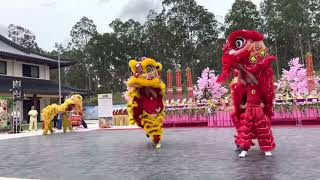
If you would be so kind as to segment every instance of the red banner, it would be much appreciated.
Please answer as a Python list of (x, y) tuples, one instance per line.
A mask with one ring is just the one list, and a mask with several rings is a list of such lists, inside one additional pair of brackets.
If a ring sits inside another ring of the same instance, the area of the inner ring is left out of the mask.
[(306, 64), (307, 80), (308, 94), (310, 95), (313, 90), (315, 89), (314, 75), (313, 62), (312, 55), (309, 51), (306, 55), (305, 60), (306, 60)]
[(178, 69), (176, 71), (176, 85), (177, 99), (182, 100), (183, 96), (182, 91), (182, 86), (181, 77), (182, 73), (181, 75), (181, 71), (182, 70)]
[(188, 98), (193, 98), (193, 90), (192, 77), (192, 73), (190, 68), (188, 66), (186, 69), (187, 84)]
[(170, 102), (173, 98), (173, 94), (172, 81), (172, 71), (169, 69), (167, 72), (167, 90), (168, 98), (167, 98)]

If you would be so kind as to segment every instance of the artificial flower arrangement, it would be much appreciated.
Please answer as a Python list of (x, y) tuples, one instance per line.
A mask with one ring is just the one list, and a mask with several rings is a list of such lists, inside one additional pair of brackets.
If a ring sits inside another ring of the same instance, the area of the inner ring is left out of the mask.
[(291, 112), (294, 108), (298, 108), (300, 110), (306, 111), (304, 110), (310, 108), (320, 109), (320, 99), (316, 97), (306, 97), (298, 96), (300, 97), (290, 98), (280, 99), (276, 99), (276, 100), (274, 104), (274, 110), (286, 112)]
[(218, 107), (214, 101), (210, 100), (208, 101), (204, 100), (200, 101), (199, 100), (196, 102), (184, 104), (180, 103), (181, 104), (171, 104), (167, 106), (166, 107), (166, 114), (169, 116), (177, 115), (182, 114), (194, 115), (201, 114), (207, 115), (213, 113), (218, 110)]

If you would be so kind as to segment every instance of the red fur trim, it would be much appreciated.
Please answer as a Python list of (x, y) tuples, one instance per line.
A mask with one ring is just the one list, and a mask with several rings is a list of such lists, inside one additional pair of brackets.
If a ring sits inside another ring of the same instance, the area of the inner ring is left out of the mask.
[(270, 151), (274, 149), (275, 148), (275, 144), (273, 140), (272, 131), (271, 132), (268, 116), (264, 115), (263, 110), (261, 107), (257, 106), (253, 106), (249, 105), (246, 110), (244, 114), (245, 115), (245, 119), (241, 121), (240, 120), (240, 125), (236, 139), (236, 143), (240, 145), (241, 148), (248, 150), (251, 146), (250, 142), (252, 142), (252, 139), (257, 138), (259, 143), (260, 149), (263, 151)]
[(233, 56), (226, 54), (224, 54), (222, 58), (222, 63), (223, 67), (222, 71), (217, 80), (218, 83), (222, 83), (226, 81), (228, 79), (229, 79), (230, 72), (232, 71), (233, 67), (237, 62), (236, 63), (236, 58)]
[(272, 145), (260, 146), (260, 149), (263, 151), (270, 151), (274, 150), (276, 146), (275, 143), (270, 144)]

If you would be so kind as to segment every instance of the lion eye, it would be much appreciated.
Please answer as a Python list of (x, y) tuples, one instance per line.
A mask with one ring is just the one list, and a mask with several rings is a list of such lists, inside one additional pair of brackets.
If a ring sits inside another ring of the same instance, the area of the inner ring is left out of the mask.
[(152, 66), (148, 66), (147, 69), (147, 73), (149, 73), (153, 72), (153, 68), (154, 69)]
[(235, 40), (235, 44), (234, 42), (236, 48), (238, 49), (242, 47), (243, 47), (244, 43), (244, 39), (243, 38), (239, 38)]

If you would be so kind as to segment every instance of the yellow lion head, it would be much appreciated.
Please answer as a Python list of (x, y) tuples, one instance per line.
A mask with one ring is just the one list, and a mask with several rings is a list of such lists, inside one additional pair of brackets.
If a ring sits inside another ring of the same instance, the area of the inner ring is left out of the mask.
[(65, 102), (61, 105), (60, 110), (61, 112), (65, 111), (71, 106), (73, 106), (76, 113), (77, 114), (82, 113), (82, 96), (78, 94), (74, 94), (76, 95), (73, 95), (69, 98), (65, 100)]
[(132, 75), (126, 84), (130, 87), (139, 88), (139, 87), (143, 87), (160, 88), (164, 93), (165, 85), (161, 80), (160, 75), (162, 68), (162, 67), (161, 63), (157, 62), (153, 59), (149, 58), (142, 58), (142, 60), (141, 61), (131, 60), (130, 59), (129, 64), (132, 74)]

